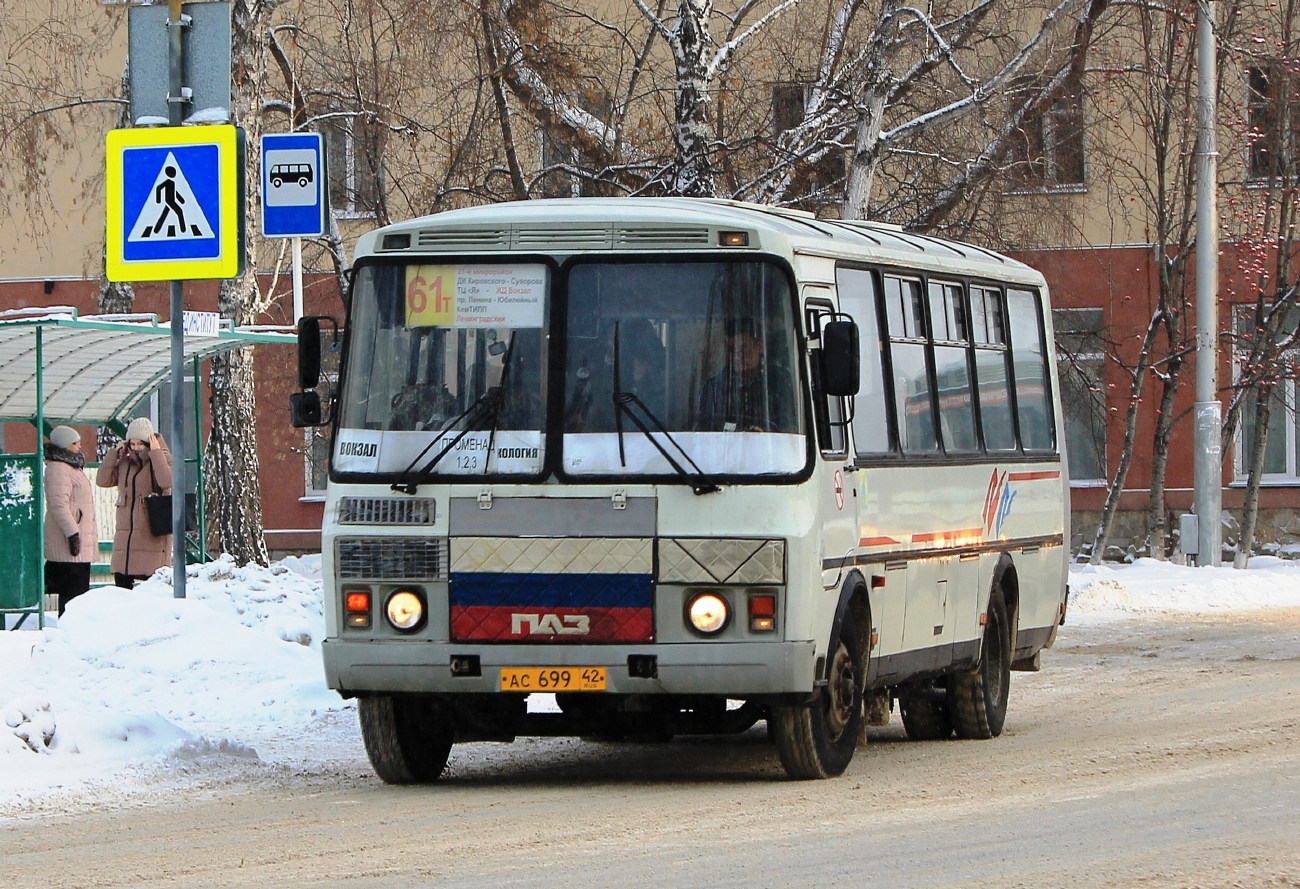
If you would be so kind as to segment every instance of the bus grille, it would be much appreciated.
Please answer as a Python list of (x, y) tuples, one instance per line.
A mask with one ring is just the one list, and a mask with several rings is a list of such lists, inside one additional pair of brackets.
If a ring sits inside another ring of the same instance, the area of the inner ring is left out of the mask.
[(338, 509), (338, 523), (346, 524), (424, 525), (433, 523), (435, 518), (435, 500), (431, 498), (373, 498), (345, 497), (340, 499)]
[(447, 580), (447, 541), (443, 538), (410, 538), (388, 537), (384, 538), (347, 538), (336, 541), (336, 566), (338, 576), (343, 578)]

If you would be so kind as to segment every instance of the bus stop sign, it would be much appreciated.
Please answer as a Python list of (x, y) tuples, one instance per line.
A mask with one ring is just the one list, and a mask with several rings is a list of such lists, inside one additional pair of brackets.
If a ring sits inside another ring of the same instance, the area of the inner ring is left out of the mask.
[(294, 133), (290, 134), (263, 134), (261, 144), (261, 183), (263, 235), (267, 237), (318, 237), (327, 233), (327, 199), (325, 161), (322, 136), (318, 133)]

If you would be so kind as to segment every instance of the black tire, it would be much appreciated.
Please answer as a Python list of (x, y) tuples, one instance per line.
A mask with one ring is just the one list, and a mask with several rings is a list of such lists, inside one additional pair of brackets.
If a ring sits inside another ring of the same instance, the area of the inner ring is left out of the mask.
[(899, 694), (899, 706), (903, 724), (909, 739), (915, 741), (945, 740), (952, 736), (954, 729), (953, 723), (946, 700), (934, 692), (921, 691), (913, 694)]
[(432, 783), (441, 775), (446, 765), (454, 739), (454, 725), (433, 699), (424, 696), (376, 695), (359, 698), (358, 703), (359, 717), (364, 744), (373, 769), (385, 783), (396, 784)]
[(306, 187), (308, 184), (308, 179), (304, 177), (300, 177), (297, 184), (301, 187)]
[(819, 779), (838, 776), (846, 770), (854, 754), (863, 723), (863, 697), (866, 669), (861, 627), (867, 622), (855, 612), (843, 624), (836, 650), (830, 660), (828, 683), (816, 700), (809, 704), (772, 706), (769, 720), (769, 729), (774, 738), (780, 760), (789, 777), (798, 780)]
[(999, 736), (1003, 730), (1008, 704), (1011, 655), (1011, 626), (1004, 598), (1000, 590), (996, 590), (990, 599), (980, 661), (974, 669), (953, 674), (949, 682), (948, 705), (957, 737), (968, 739), (988, 739)]
[(273, 177), (271, 180), (273, 186), (277, 188), (281, 187), (284, 181), (279, 177)]

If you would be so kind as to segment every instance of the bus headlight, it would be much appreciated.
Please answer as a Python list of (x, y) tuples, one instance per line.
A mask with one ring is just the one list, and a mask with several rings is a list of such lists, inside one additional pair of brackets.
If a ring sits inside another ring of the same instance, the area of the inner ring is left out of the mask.
[(728, 624), (730, 617), (730, 611), (726, 600), (716, 593), (702, 592), (690, 599), (686, 610), (689, 623), (694, 630), (702, 635), (711, 636), (720, 633)]
[(419, 629), (423, 624), (425, 616), (425, 604), (422, 597), (415, 591), (407, 589), (399, 589), (390, 595), (385, 606), (385, 613), (390, 624), (399, 631), (409, 633)]

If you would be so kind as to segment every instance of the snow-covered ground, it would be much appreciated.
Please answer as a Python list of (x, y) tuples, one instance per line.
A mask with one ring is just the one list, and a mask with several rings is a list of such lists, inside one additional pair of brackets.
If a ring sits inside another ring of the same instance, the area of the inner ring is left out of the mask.
[[(146, 792), (157, 785), (184, 786), (225, 767), (278, 765), (293, 771), (329, 768), (332, 763), (363, 761), (353, 706), (324, 686), (319, 644), (324, 632), (319, 556), (240, 568), (227, 558), (189, 569), (186, 600), (174, 599), (168, 569), (130, 591), (110, 587), (91, 591), (73, 602), (62, 619), (52, 619), (43, 632), (30, 627), (0, 635), (0, 817), (18, 814), (38, 800), (86, 801)], [(1214, 612), (1300, 606), (1300, 563), (1257, 557), (1248, 570), (1189, 568), (1144, 559), (1128, 566), (1076, 566), (1071, 573), (1070, 626), (1189, 612)]]

